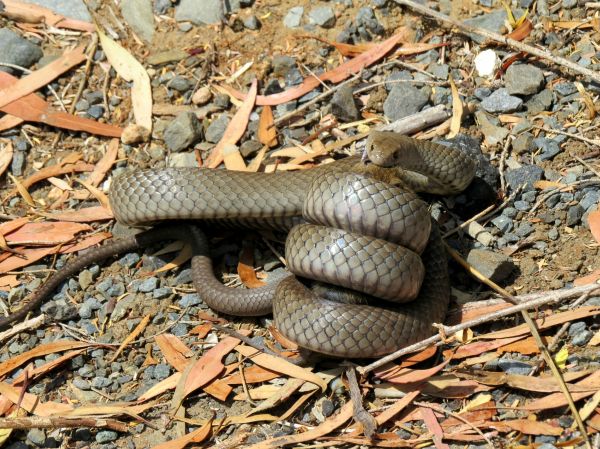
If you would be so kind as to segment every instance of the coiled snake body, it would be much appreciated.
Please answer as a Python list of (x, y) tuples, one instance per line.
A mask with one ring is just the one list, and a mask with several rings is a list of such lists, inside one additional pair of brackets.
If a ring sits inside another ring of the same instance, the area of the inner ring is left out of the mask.
[[(393, 133), (372, 131), (367, 142), (369, 162), (352, 157), (304, 171), (269, 174), (186, 168), (149, 169), (130, 173), (114, 179), (110, 191), (111, 206), (117, 220), (125, 225), (142, 226), (167, 220), (170, 224), (101, 246), (72, 261), (52, 276), (22, 308), (0, 321), (0, 328), (22, 318), (65, 280), (88, 264), (119, 252), (133, 250), (161, 240), (176, 239), (192, 241), (192, 277), (199, 295), (211, 308), (227, 314), (253, 316), (273, 313), (275, 325), (283, 335), (307, 349), (340, 357), (374, 357), (387, 354), (432, 334), (432, 323), (442, 321), (447, 311), (449, 296), (449, 283), (445, 251), (436, 227), (432, 225), (426, 206), (413, 192), (452, 194), (463, 190), (474, 177), (474, 163), (468, 156), (453, 148), (416, 140)], [(346, 296), (344, 290), (317, 296), (293, 275), (259, 289), (228, 289), (214, 277), (206, 236), (196, 227), (171, 220), (192, 220), (232, 221), (247, 226), (291, 230), (286, 241), (286, 260), (291, 271), (299, 276), (321, 280), (385, 299), (387, 305), (341, 304), (332, 298), (337, 295)]]
[(300, 224), (291, 229), (286, 242), (286, 259), (291, 272), (300, 276), (321, 280), (401, 304), (397, 307), (339, 303), (314, 294), (293, 276), (263, 288), (245, 290), (229, 289), (215, 279), (204, 236), (193, 227), (188, 230), (196, 244), (192, 265), (194, 284), (201, 298), (214, 310), (234, 315), (257, 316), (273, 312), (275, 325), (284, 335), (304, 348), (340, 357), (376, 357), (431, 335), (433, 322), (443, 321), (448, 305), (449, 287), (445, 253), (436, 229), (432, 227), (426, 204), (408, 190), (450, 194), (463, 190), (474, 177), (474, 163), (464, 154), (452, 148), (420, 141), (393, 133), (372, 132), (368, 141), (370, 163), (366, 164), (355, 158), (348, 158), (310, 170), (273, 174), (236, 172), (221, 170), (175, 169), (140, 171), (115, 179), (111, 188), (111, 205), (118, 221), (132, 226), (167, 220), (225, 220), (253, 226), (288, 229), (302, 218), (316, 224)]

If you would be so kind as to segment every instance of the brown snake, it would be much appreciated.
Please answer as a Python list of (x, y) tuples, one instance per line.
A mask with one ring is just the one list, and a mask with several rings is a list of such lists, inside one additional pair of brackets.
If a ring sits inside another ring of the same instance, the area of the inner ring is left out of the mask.
[[(197, 227), (180, 223), (161, 226), (129, 238), (120, 240), (93, 250), (62, 268), (18, 311), (0, 321), (0, 327), (23, 317), (64, 280), (91, 262), (118, 252), (135, 249), (163, 239), (191, 240), (193, 250), (192, 269), (194, 284), (201, 298), (214, 310), (234, 315), (258, 316), (273, 312), (275, 325), (283, 335), (307, 349), (340, 357), (374, 357), (389, 353), (430, 335), (433, 322), (443, 321), (448, 306), (449, 286), (445, 253), (436, 226), (432, 226), (426, 204), (410, 191), (449, 194), (461, 192), (474, 177), (474, 163), (468, 156), (453, 148), (416, 140), (393, 133), (372, 131), (367, 143), (369, 163), (350, 157), (309, 170), (269, 174), (181, 168), (153, 169), (129, 173), (114, 180), (109, 194), (116, 220), (126, 225), (141, 226), (168, 220), (203, 220), (234, 223), (253, 227), (290, 230), (286, 243), (286, 260), (291, 271), (299, 276), (320, 280), (388, 300), (382, 308), (367, 304), (344, 304), (316, 295), (293, 275), (259, 289), (240, 290), (226, 288), (214, 276), (206, 237)], [(292, 226), (305, 220), (311, 223)]]

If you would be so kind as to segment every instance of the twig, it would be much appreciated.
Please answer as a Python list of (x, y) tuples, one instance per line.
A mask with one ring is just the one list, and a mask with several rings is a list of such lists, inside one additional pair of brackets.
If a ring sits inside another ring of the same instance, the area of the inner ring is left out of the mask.
[(585, 161), (581, 158), (577, 156), (574, 156), (576, 160), (586, 167), (588, 169), (593, 173), (594, 173), (596, 177), (600, 178), (600, 172), (592, 166), (592, 165)]
[(350, 397), (353, 403), (353, 412), (354, 420), (362, 425), (364, 434), (367, 438), (371, 438), (374, 436), (377, 429), (377, 421), (362, 405), (363, 400), (359, 385), (356, 376), (354, 366), (348, 366), (346, 369), (346, 374), (349, 384)]
[(402, 134), (411, 134), (441, 123), (450, 117), (450, 111), (442, 104), (428, 109), (398, 120), (378, 128), (377, 129), (381, 131), (391, 131)]
[(98, 428), (107, 428), (121, 432), (128, 432), (129, 428), (127, 424), (113, 419), (86, 417), (50, 417), (36, 416), (34, 417), (8, 418), (0, 418), (0, 428), (9, 429), (21, 429), (44, 428), (52, 429), (59, 428), (93, 427)]
[[(527, 295), (528, 300), (524, 301), (518, 297), (514, 298), (518, 304), (488, 314), (454, 326), (439, 326), (442, 332), (446, 335), (451, 335), (463, 330), (473, 327), (526, 310), (561, 301), (588, 292), (592, 293), (600, 290), (600, 285), (594, 284), (575, 288), (546, 292), (542, 294)], [(443, 341), (440, 334), (436, 335), (399, 350), (368, 365), (357, 369), (360, 374), (364, 375), (402, 356), (425, 348), (432, 344), (437, 344)]]
[(501, 187), (501, 191), (504, 196), (506, 193), (506, 181), (504, 175), (505, 165), (506, 161), (506, 157), (511, 146), (512, 142), (512, 137), (508, 136), (504, 145), (503, 149), (501, 153), (499, 164), (499, 172)]
[(600, 139), (592, 139), (581, 136), (576, 134), (570, 133), (563, 131), (535, 125), (531, 125), (531, 128), (541, 130), (551, 134), (559, 134), (591, 144), (591, 145), (600, 146)]
[(477, 27), (468, 25), (458, 20), (453, 19), (446, 15), (436, 11), (413, 0), (393, 0), (398, 4), (406, 6), (419, 12), (434, 18), (441, 22), (456, 27), (463, 33), (471, 33), (476, 34), (514, 49), (522, 51), (570, 69), (595, 81), (600, 83), (600, 72), (594, 71), (577, 64), (565, 58), (554, 55), (548, 51), (540, 49), (490, 31)]
[(20, 323), (16, 324), (5, 331), (0, 333), (0, 342), (4, 341), (26, 330), (30, 331), (44, 324), (48, 316), (42, 313), (40, 315)]

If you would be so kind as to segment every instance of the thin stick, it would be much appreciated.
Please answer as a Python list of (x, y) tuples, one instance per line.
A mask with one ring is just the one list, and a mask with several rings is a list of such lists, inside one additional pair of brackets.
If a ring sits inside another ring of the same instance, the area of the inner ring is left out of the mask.
[(348, 366), (346, 369), (346, 374), (349, 384), (350, 390), (350, 394), (353, 404), (353, 416), (356, 422), (362, 424), (364, 435), (368, 438), (372, 438), (377, 430), (377, 420), (363, 407), (362, 402), (363, 400), (359, 385), (356, 376), (354, 366)]
[(525, 52), (567, 68), (587, 77), (597, 82), (600, 82), (600, 72), (594, 71), (577, 64), (565, 58), (554, 55), (548, 51), (537, 48), (487, 30), (477, 27), (468, 25), (458, 20), (453, 19), (446, 15), (427, 7), (412, 0), (393, 0), (398, 4), (406, 6), (428, 16), (435, 18), (439, 21), (457, 28), (463, 33), (471, 33), (476, 34), (514, 49)]
[(596, 146), (600, 146), (600, 139), (592, 139), (581, 136), (576, 134), (570, 133), (563, 131), (535, 125), (531, 125), (531, 128), (541, 130), (547, 132), (547, 133), (564, 135), (568, 137), (582, 141)]
[(89, 417), (50, 417), (36, 416), (34, 417), (6, 418), (0, 418), (0, 428), (9, 429), (21, 429), (44, 428), (50, 429), (65, 428), (88, 427), (103, 428), (107, 428), (122, 432), (127, 432), (129, 428), (128, 424), (112, 419)]

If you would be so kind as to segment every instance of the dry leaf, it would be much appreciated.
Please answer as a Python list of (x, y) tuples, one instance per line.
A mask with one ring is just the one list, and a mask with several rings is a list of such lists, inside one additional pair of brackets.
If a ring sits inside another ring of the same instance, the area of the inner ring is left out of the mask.
[[(206, 161), (206, 165), (210, 168), (215, 168), (221, 164), (225, 158), (224, 150), (228, 146), (236, 144), (246, 131), (251, 112), (254, 107), (257, 90), (257, 80), (254, 79), (244, 102), (235, 114), (233, 118), (227, 127), (223, 136), (219, 142), (210, 154)], [(237, 155), (230, 150), (227, 155), (229, 158), (225, 165), (229, 169), (240, 169), (245, 170), (245, 165), (238, 150)]]
[(110, 364), (115, 361), (127, 345), (136, 339), (144, 330), (150, 321), (151, 315), (145, 315), (142, 319), (138, 324), (134, 330), (126, 337), (117, 350), (113, 356), (109, 361)]
[(449, 78), (452, 95), (452, 106), (453, 110), (452, 117), (450, 124), (450, 131), (447, 138), (453, 138), (460, 132), (461, 122), (463, 114), (463, 105), (457, 88), (452, 78)]
[(260, 117), (258, 129), (258, 139), (260, 143), (269, 147), (273, 147), (277, 146), (277, 130), (274, 124), (274, 119), (272, 110), (271, 106), (267, 105), (263, 107)]
[(238, 274), (243, 284), (248, 288), (258, 288), (266, 285), (266, 282), (260, 280), (256, 277), (256, 273), (253, 267), (253, 247), (245, 246), (242, 250), (240, 255), (238, 264), (237, 269)]
[(420, 407), (421, 414), (421, 418), (423, 419), (425, 425), (432, 435), (433, 443), (437, 449), (451, 449), (448, 445), (442, 442), (443, 435), (443, 431), (433, 411), (429, 408)]
[(588, 217), (588, 221), (591, 233), (597, 243), (600, 243), (600, 210), (596, 210), (589, 213)]
[(10, 85), (0, 89), (0, 108), (9, 104), (20, 98), (32, 93), (51, 82), (58, 77), (86, 59), (84, 52), (85, 46), (82, 45), (73, 50), (65, 52), (58, 58), (39, 69), (19, 79)]
[(507, 35), (507, 37), (517, 41), (521, 41), (528, 37), (533, 29), (533, 23), (529, 19), (525, 18), (512, 32)]
[(153, 446), (152, 445), (152, 449), (182, 449), (186, 446), (191, 443), (200, 443), (206, 439), (210, 435), (212, 428), (212, 419), (210, 419), (199, 428), (193, 431), (188, 434), (181, 437), (172, 439), (166, 442)]
[[(53, 110), (50, 104), (34, 94), (29, 94), (1, 108), (1, 111), (16, 117), (24, 121), (28, 121), (44, 123), (48, 125), (75, 131), (85, 131), (92, 134), (113, 137), (120, 137), (122, 130), (120, 127), (99, 122), (89, 119), (58, 111)], [(7, 87), (13, 84), (17, 79), (8, 73), (0, 71), (0, 87)]]
[(83, 223), (101, 221), (109, 220), (114, 218), (113, 213), (102, 206), (93, 206), (91, 207), (87, 207), (77, 210), (58, 211), (50, 213), (39, 213), (44, 217), (51, 220), (76, 222)]
[(8, 168), (12, 161), (14, 151), (13, 146), (11, 140), (1, 146), (0, 153), (0, 177), (4, 172)]
[(96, 28), (103, 49), (109, 62), (120, 76), (126, 80), (133, 83), (131, 91), (132, 105), (136, 123), (150, 131), (152, 130), (152, 93), (150, 79), (145, 69), (127, 50), (104, 34), (99, 28)]
[[(398, 42), (403, 39), (405, 33), (398, 33), (385, 41), (375, 46), (356, 57), (342, 64), (335, 69), (321, 74), (318, 80), (314, 75), (304, 79), (302, 83), (297, 86), (280, 93), (264, 96), (260, 95), (256, 97), (256, 104), (261, 106), (268, 105), (273, 106), (284, 103), (298, 98), (311, 91), (325, 81), (329, 81), (335, 84), (344, 80), (382, 58), (394, 48)], [(243, 99), (247, 96), (229, 87), (223, 86), (232, 96), (239, 99)]]
[(73, 240), (77, 234), (87, 231), (91, 231), (92, 227), (88, 225), (69, 222), (31, 222), (23, 225), (16, 230), (6, 234), (5, 237), (7, 242), (12, 245), (28, 245), (47, 246), (65, 243)]
[(327, 383), (318, 376), (307, 369), (293, 364), (282, 359), (268, 354), (258, 352), (256, 349), (247, 346), (241, 345), (235, 348), (238, 352), (247, 357), (255, 363), (265, 368), (282, 373), (295, 378), (310, 382), (320, 387), (324, 392), (327, 387)]

